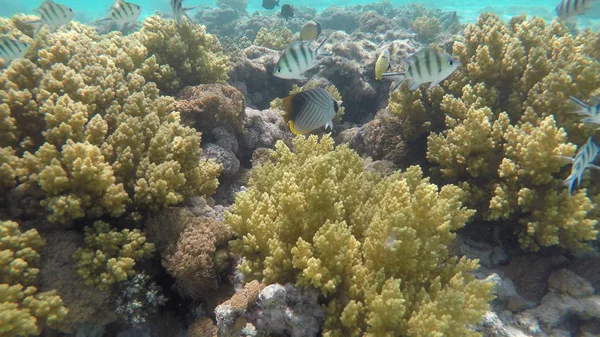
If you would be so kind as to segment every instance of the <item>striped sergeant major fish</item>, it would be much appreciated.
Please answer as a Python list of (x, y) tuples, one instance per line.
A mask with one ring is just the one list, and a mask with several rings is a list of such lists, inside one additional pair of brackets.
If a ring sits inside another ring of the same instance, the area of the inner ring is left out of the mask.
[(27, 51), (29, 50), (30, 46), (28, 43), (22, 42), (18, 40), (10, 38), (7, 36), (2, 36), (0, 39), (0, 58), (4, 60), (5, 64), (7, 65), (15, 59), (22, 58)]
[(414, 91), (423, 84), (430, 82), (429, 89), (437, 85), (449, 76), (460, 66), (460, 62), (449, 55), (445, 53), (436, 51), (430, 48), (425, 48), (415, 54), (407, 58), (403, 62), (409, 66), (406, 71), (402, 73), (398, 72), (387, 72), (382, 74), (382, 77), (398, 82), (391, 91), (393, 91), (401, 85), (405, 80), (410, 80), (409, 90)]
[(308, 133), (324, 125), (326, 131), (328, 129), (333, 129), (333, 120), (343, 101), (335, 101), (326, 89), (320, 88), (312, 88), (283, 98), (283, 110), (282, 114), (285, 124), (288, 125), (292, 133), (296, 135)]
[(122, 0), (116, 0), (111, 7), (109, 17), (99, 20), (99, 22), (104, 21), (109, 21), (109, 26), (116, 26), (118, 30), (122, 31), (125, 27), (134, 23), (137, 19), (141, 13), (142, 7), (136, 4)]
[(187, 15), (186, 11), (192, 10), (193, 9), (199, 7), (199, 5), (198, 5), (191, 7), (186, 8), (182, 5), (183, 0), (170, 0), (170, 4), (173, 12), (173, 14), (177, 23), (181, 23), (182, 17), (186, 17), (191, 23), (192, 19)]
[(57, 3), (51, 0), (45, 0), (38, 8), (33, 11), (37, 12), (40, 16), (40, 19), (35, 21), (27, 22), (38, 26), (35, 33), (39, 32), (43, 25), (47, 25), (50, 32), (55, 32), (58, 28), (67, 24), (72, 21), (72, 20), (76, 12), (71, 8), (67, 6)]
[(593, 106), (575, 97), (572, 96), (568, 99), (572, 102), (578, 105), (578, 109), (573, 112), (585, 116), (580, 120), (584, 123), (596, 124), (600, 124), (600, 97), (595, 99), (597, 103)]
[(600, 166), (592, 164), (600, 151), (600, 147), (593, 142), (593, 137), (590, 137), (586, 143), (579, 150), (574, 158), (562, 156), (559, 156), (572, 162), (571, 174), (564, 180), (564, 184), (569, 187), (569, 192), (571, 195), (576, 183), (580, 185), (583, 178), (584, 171), (588, 168), (600, 169)]
[(562, 0), (555, 9), (558, 18), (564, 21), (572, 21), (576, 16), (585, 14), (591, 9), (593, 4), (597, 0)]
[(304, 72), (313, 68), (318, 64), (317, 56), (321, 55), (326, 56), (331, 56), (332, 54), (322, 51), (322, 49), (329, 36), (324, 39), (316, 49), (309, 48), (312, 41), (295, 41), (286, 47), (283, 53), (273, 71), (273, 75), (279, 78), (286, 79), (294, 79), (303, 80), (308, 79), (302, 75)]

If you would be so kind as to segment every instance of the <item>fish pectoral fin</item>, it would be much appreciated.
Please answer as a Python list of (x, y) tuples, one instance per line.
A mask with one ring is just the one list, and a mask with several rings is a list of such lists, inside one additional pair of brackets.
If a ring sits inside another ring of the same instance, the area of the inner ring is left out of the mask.
[(432, 81), (429, 86), (428, 89), (430, 89), (439, 84), (441, 82), (437, 81)]
[(588, 164), (590, 165), (587, 167), (595, 169), (600, 169), (600, 166), (592, 164)]
[(412, 81), (410, 85), (409, 86), (409, 90), (412, 91), (413, 91), (419, 88), (420, 86), (421, 85), (416, 82)]
[(182, 8), (183, 11), (187, 11), (200, 7), (200, 5), (198, 5), (194, 6), (185, 8)]

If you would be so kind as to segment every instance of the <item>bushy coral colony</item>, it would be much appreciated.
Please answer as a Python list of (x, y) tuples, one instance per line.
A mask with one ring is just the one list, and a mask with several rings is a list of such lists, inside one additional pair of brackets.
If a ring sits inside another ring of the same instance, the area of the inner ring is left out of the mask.
[[(600, 199), (597, 130), (600, 119), (600, 33), (588, 29), (576, 33), (565, 22), (521, 15), (507, 22), (490, 13), (481, 14), (475, 23), (462, 26), (456, 12), (431, 11), (422, 6), (393, 6), (388, 2), (314, 10), (286, 5), (276, 16), (248, 15), (246, 0), (218, 0), (218, 8), (198, 9), (196, 16), (178, 0), (170, 0), (174, 16), (158, 12), (136, 26), (137, 4), (117, 0), (110, 13), (125, 5), (136, 9), (134, 20), (117, 31), (72, 21), (31, 25), (38, 18), (21, 14), (0, 19), (1, 44), (12, 44), (11, 53), (0, 51), (0, 337), (27, 336), (288, 336), (454, 337), (567, 335), (569, 328), (583, 336), (600, 335), (598, 224)], [(263, 0), (265, 10), (281, 6), (274, 0)], [(106, 18), (117, 27), (128, 22)], [(48, 0), (43, 6), (63, 6)]]

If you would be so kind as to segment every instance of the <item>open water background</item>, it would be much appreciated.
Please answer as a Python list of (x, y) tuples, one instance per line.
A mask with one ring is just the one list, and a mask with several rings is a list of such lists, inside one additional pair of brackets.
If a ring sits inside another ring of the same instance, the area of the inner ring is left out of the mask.
[[(399, 5), (413, 3), (419, 3), (431, 8), (440, 8), (446, 10), (454, 10), (458, 12), (462, 22), (474, 22), (480, 13), (488, 11), (496, 13), (506, 20), (523, 12), (530, 16), (539, 16), (551, 21), (555, 16), (555, 8), (560, 0), (422, 0), (418, 1), (398, 0), (391, 0), (392, 4)], [(77, 13), (75, 20), (84, 22), (106, 17), (109, 9), (114, 0), (83, 1), (79, 0), (55, 0), (60, 3), (72, 7)], [(10, 16), (20, 12), (34, 14), (32, 10), (38, 7), (44, 0), (0, 0), (0, 16)], [(372, 3), (372, 0), (356, 0), (352, 1), (344, 0), (280, 0), (280, 4), (304, 5), (308, 7), (316, 8), (319, 12), (332, 5), (343, 6), (347, 5)], [(169, 0), (128, 0), (144, 7), (140, 20), (158, 11), (170, 12)], [(595, 8), (585, 16), (579, 18), (579, 27), (590, 27), (594, 29), (600, 29), (600, 0)], [(259, 10), (262, 14), (269, 15), (277, 11), (278, 7), (272, 11), (267, 11), (261, 8), (261, 0), (249, 0), (248, 9), (249, 13)], [(184, 6), (188, 7), (196, 5), (209, 6), (215, 6), (215, 0), (184, 0)]]

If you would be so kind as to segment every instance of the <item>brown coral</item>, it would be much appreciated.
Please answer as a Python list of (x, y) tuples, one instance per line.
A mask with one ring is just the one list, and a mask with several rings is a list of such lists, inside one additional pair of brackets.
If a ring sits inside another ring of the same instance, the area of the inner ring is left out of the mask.
[(219, 276), (230, 267), (229, 255), (226, 245), (231, 235), (230, 227), (219, 221), (208, 217), (197, 217), (185, 209), (181, 209), (173, 220), (183, 223), (185, 227), (175, 242), (170, 245), (163, 254), (163, 265), (176, 280), (177, 286), (181, 293), (196, 299), (207, 297), (206, 292), (219, 287)]
[(179, 95), (179, 99), (176, 103), (176, 109), (181, 112), (183, 122), (205, 132), (217, 126), (223, 124), (232, 126), (238, 132), (243, 132), (243, 122), (245, 115), (245, 99), (241, 92), (233, 86), (226, 84), (205, 84), (196, 86), (184, 88)]

